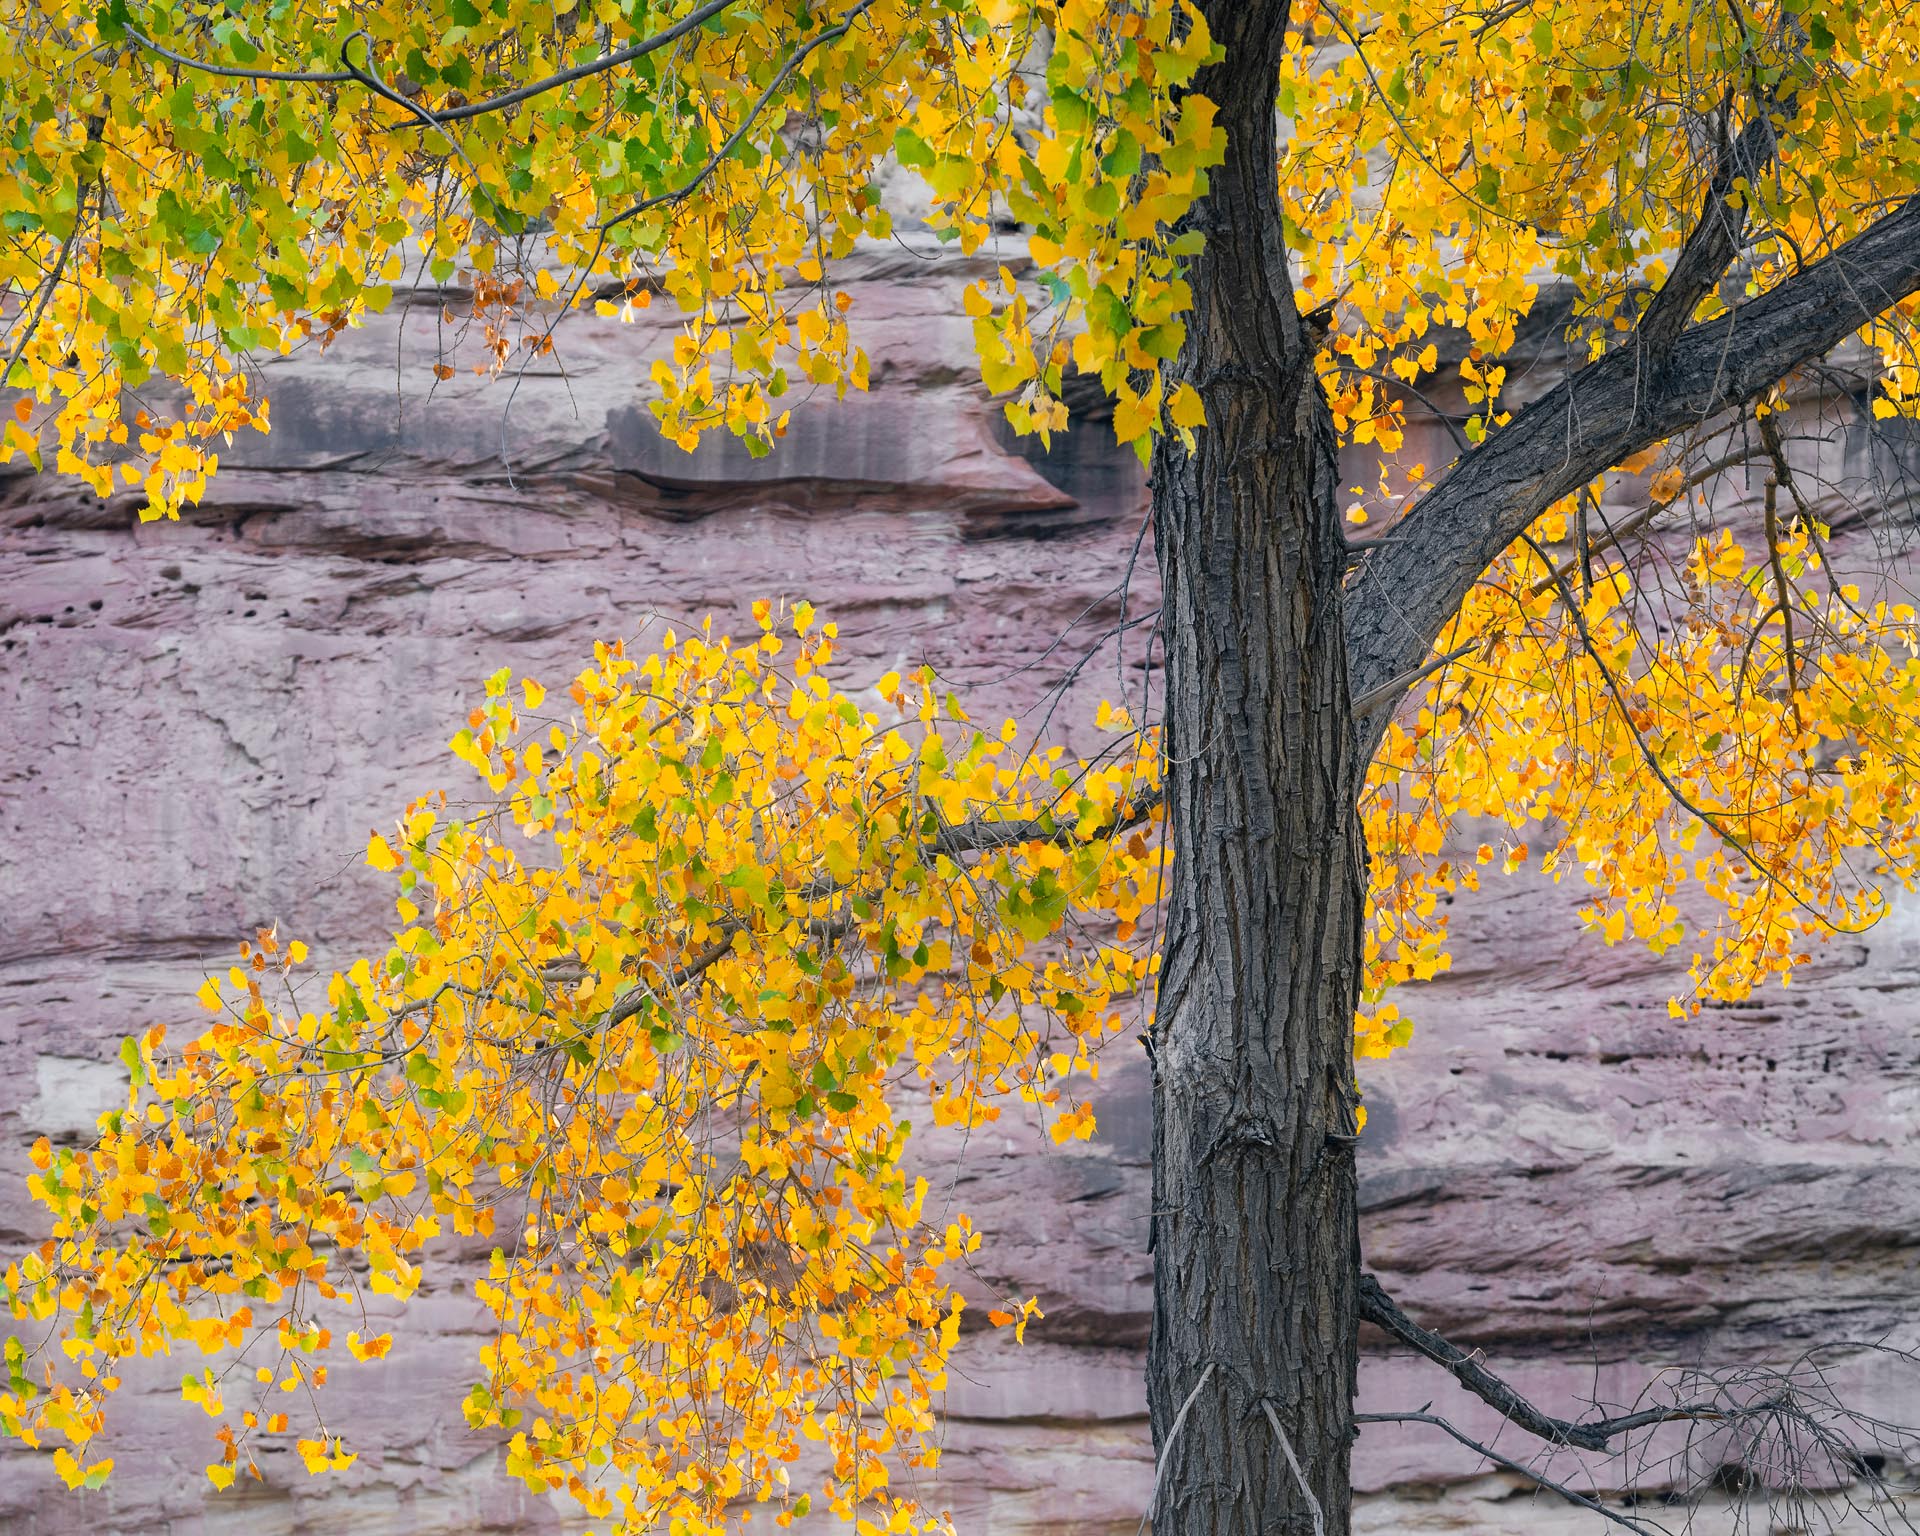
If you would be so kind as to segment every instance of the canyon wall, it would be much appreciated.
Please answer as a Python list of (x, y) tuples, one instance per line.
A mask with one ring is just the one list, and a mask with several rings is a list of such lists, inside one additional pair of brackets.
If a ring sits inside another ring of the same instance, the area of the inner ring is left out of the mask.
[[(39, 1134), (77, 1140), (123, 1091), (118, 1041), (158, 1021), (191, 1028), (194, 990), (242, 936), (275, 921), (332, 963), (381, 945), (389, 917), (359, 851), (415, 792), (466, 782), (444, 748), (486, 673), (502, 665), (563, 685), (599, 638), (639, 637), (710, 611), (739, 631), (753, 598), (809, 598), (841, 625), (840, 676), (851, 686), (929, 660), (977, 707), (1084, 746), (1096, 701), (1139, 693), (1153, 666), (1144, 626), (1085, 648), (1158, 603), (1139, 469), (1089, 421), (1048, 450), (1013, 442), (971, 382), (964, 262), (906, 241), (865, 255), (846, 285), (874, 363), (870, 396), (797, 402), (789, 438), (766, 460), (715, 439), (689, 458), (657, 441), (645, 410), (647, 362), (671, 339), (671, 317), (574, 318), (514, 390), (461, 373), (428, 396), (446, 293), (264, 369), (276, 430), (234, 445), (203, 506), (178, 525), (139, 525), (133, 507), (39, 478), (0, 480), (0, 1252), (13, 1255), (45, 1235), (24, 1194), (25, 1148)], [(1632, 1402), (1660, 1372), (1689, 1364), (1743, 1369), (1812, 1355), (1853, 1403), (1890, 1421), (1920, 1424), (1920, 1371), (1856, 1344), (1920, 1345), (1920, 906), (1909, 902), (1872, 933), (1829, 942), (1790, 987), (1677, 1023), (1665, 1007), (1682, 967), (1580, 935), (1577, 885), (1516, 876), (1457, 902), (1455, 968), (1408, 999), (1414, 1045), (1362, 1074), (1371, 1117), (1360, 1153), (1366, 1257), (1413, 1316), (1470, 1346), (1553, 1412)], [(1150, 1308), (1146, 1066), (1130, 1037), (1111, 1048), (1096, 1141), (1056, 1150), (1011, 1114), (953, 1164), (937, 1197), (991, 1232), (983, 1278), (1045, 1306), (1024, 1350), (999, 1333), (969, 1333), (950, 1396), (942, 1481), (928, 1496), (979, 1536), (1134, 1532), (1152, 1483), (1140, 1378)], [(567, 1511), (521, 1494), (458, 1412), (482, 1321), (463, 1276), (429, 1279), (385, 1362), (339, 1369), (328, 1399), (361, 1459), (348, 1473), (310, 1481), (288, 1445), (268, 1442), (261, 1483), (208, 1494), (209, 1422), (177, 1399), (178, 1360), (138, 1380), (112, 1421), (113, 1480), (95, 1494), (65, 1493), (45, 1459), (0, 1452), (0, 1529), (25, 1535), (532, 1532), (576, 1528)], [(1518, 1533), (1606, 1529), (1422, 1424), (1368, 1426), (1356, 1449), (1362, 1529)], [(1648, 1511), (1734, 1456), (1709, 1435), (1690, 1452), (1666, 1441), (1633, 1463), (1561, 1456), (1564, 1480)], [(1432, 1411), (1489, 1439), (1499, 1425), (1434, 1368), (1368, 1339), (1362, 1408)], [(1724, 1479), (1693, 1528), (1745, 1530), (1765, 1499)], [(1536, 1450), (1509, 1429), (1497, 1449), (1528, 1461)]]

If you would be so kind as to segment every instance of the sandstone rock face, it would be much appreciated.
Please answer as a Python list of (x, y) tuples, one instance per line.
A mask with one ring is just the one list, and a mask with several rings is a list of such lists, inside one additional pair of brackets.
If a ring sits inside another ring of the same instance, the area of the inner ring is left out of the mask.
[[(1136, 624), (1157, 602), (1139, 470), (1086, 427), (1048, 451), (1012, 443), (968, 379), (970, 338), (957, 293), (968, 267), (905, 245), (871, 257), (848, 285), (875, 364), (870, 397), (799, 404), (782, 451), (758, 462), (717, 439), (688, 459), (652, 436), (643, 380), (671, 325), (567, 321), (562, 359), (507, 389), (464, 378), (427, 398), (439, 302), (418, 304), (317, 354), (268, 364), (276, 432), (236, 446), (202, 509), (181, 526), (154, 526), (47, 481), (0, 485), (0, 1249), (15, 1253), (45, 1235), (22, 1187), (32, 1138), (79, 1139), (122, 1091), (117, 1042), (156, 1021), (192, 1024), (191, 992), (242, 935), (275, 920), (336, 963), (380, 942), (388, 917), (357, 859), (368, 834), (418, 791), (465, 782), (443, 748), (484, 674), (502, 665), (564, 683), (594, 642), (705, 614), (739, 628), (754, 597), (809, 597), (842, 626), (841, 676), (863, 687), (885, 670), (930, 660), (970, 699), (1083, 747), (1096, 700), (1140, 695), (1154, 657)], [(1852, 1344), (1920, 1345), (1920, 906), (1908, 904), (1870, 935), (1833, 941), (1791, 988), (1681, 1024), (1667, 1018), (1673, 968), (1579, 936), (1572, 887), (1516, 878), (1459, 901), (1456, 968), (1407, 1002), (1420, 1024), (1414, 1046), (1362, 1074), (1372, 1117), (1361, 1154), (1367, 1259), (1415, 1317), (1473, 1347), (1554, 1413), (1629, 1402), (1665, 1367), (1756, 1367), (1813, 1349), (1852, 1403), (1889, 1421), (1920, 1424), (1920, 1371)], [(939, 1169), (948, 1203), (992, 1233), (982, 1279), (1047, 1308), (1023, 1351), (999, 1334), (970, 1334), (954, 1381), (937, 1505), (983, 1534), (1133, 1531), (1149, 1497), (1152, 1464), (1139, 1382), (1150, 1308), (1146, 1067), (1130, 1038), (1109, 1054), (1098, 1140), (1060, 1152), (1012, 1115)], [(432, 1275), (386, 1362), (338, 1371), (329, 1412), (363, 1454), (350, 1473), (310, 1482), (286, 1446), (261, 1458), (266, 1482), (208, 1497), (206, 1420), (177, 1399), (178, 1360), (146, 1374), (119, 1405), (109, 1448), (121, 1469), (100, 1494), (65, 1494), (44, 1458), (0, 1454), (0, 1529), (21, 1533), (531, 1532), (574, 1528), (568, 1511), (522, 1495), (457, 1412), (482, 1321), (458, 1270)], [(1356, 1453), (1364, 1531), (1544, 1532), (1605, 1529), (1424, 1425), (1370, 1425)], [(1693, 1487), (1734, 1451), (1702, 1436), (1627, 1464), (1562, 1456), (1555, 1474), (1609, 1503)], [(1363, 1410), (1432, 1409), (1483, 1439), (1498, 1425), (1431, 1365), (1372, 1348), (1362, 1371)], [(1716, 1493), (1695, 1530), (1766, 1529), (1762, 1494)], [(1528, 1461), (1535, 1451), (1509, 1430), (1497, 1448)]]

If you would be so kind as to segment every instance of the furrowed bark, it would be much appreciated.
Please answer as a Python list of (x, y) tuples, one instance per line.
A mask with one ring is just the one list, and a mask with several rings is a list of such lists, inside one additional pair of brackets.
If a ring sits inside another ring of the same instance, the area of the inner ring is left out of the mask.
[(1201, 393), (1209, 420), (1190, 451), (1167, 439), (1156, 451), (1152, 502), (1164, 592), (1166, 799), (1173, 849), (1166, 943), (1154, 1030), (1155, 1304), (1148, 1393), (1160, 1466), (1153, 1520), (1159, 1536), (1347, 1536), (1358, 1264), (1352, 1148), (1352, 1026), (1360, 958), (1363, 856), (1355, 803), (1360, 771), (1348, 701), (1335, 434), (1312, 371), (1313, 338), (1295, 309), (1280, 234), (1273, 111), (1285, 0), (1215, 0), (1205, 10), (1226, 57), (1195, 85), (1220, 105), (1228, 152), (1194, 218), (1208, 239), (1190, 274), (1196, 300), (1177, 373)]
[(1760, 397), (1795, 369), (1822, 356), (1875, 316), (1920, 289), (1920, 198), (1913, 198), (1826, 258), (1727, 315), (1683, 329), (1668, 345), (1642, 336), (1574, 373), (1461, 459), (1410, 512), (1369, 550), (1350, 583), (1348, 657), (1354, 695), (1368, 699), (1359, 746), (1368, 756), (1376, 748), (1400, 692), (1391, 685), (1414, 674), (1480, 574), (1548, 507), (1635, 453)]

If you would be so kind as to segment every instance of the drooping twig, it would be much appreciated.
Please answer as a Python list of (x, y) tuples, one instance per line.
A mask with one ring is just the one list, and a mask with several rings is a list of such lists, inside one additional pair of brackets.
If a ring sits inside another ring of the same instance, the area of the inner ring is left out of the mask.
[(1776, 586), (1777, 608), (1782, 622), (1784, 654), (1789, 706), (1794, 718), (1796, 731), (1804, 731), (1798, 699), (1798, 668), (1793, 625), (1792, 589), (1786, 575), (1780, 551), (1776, 502), (1778, 485), (1777, 475), (1769, 475), (1764, 488), (1764, 527), (1768, 548), (1769, 562)]
[(599, 223), (595, 229), (602, 234), (656, 207), (680, 202), (696, 191), (743, 140), (773, 97), (806, 58), (823, 45), (844, 35), (861, 15), (870, 8), (875, 0), (858, 0), (835, 23), (792, 52), (744, 116), (738, 126), (700, 168), (681, 187), (640, 200), (622, 212)]
[(1602, 1452), (1617, 1435), (1667, 1422), (1723, 1419), (1725, 1411), (1708, 1405), (1650, 1409), (1607, 1419), (1572, 1422), (1547, 1414), (1477, 1362), (1470, 1353), (1409, 1319), (1372, 1274), (1361, 1274), (1358, 1287), (1358, 1315), (1450, 1372), (1461, 1385), (1518, 1427), (1551, 1444)]
[(1757, 878), (1783, 891), (1802, 911), (1832, 929), (1838, 926), (1757, 856), (1745, 840), (1728, 830), (1717, 817), (1702, 807), (1678, 785), (1634, 724), (1624, 687), (1596, 644), (1583, 610), (1543, 549), (1527, 533), (1519, 536), (1551, 570), (1563, 604), (1573, 622), (1583, 648), (1596, 667), (1643, 762), (1676, 804), (1700, 821), (1723, 842), (1738, 852)]
[(1423, 1423), (1439, 1428), (1460, 1443), (1493, 1463), (1519, 1475), (1575, 1505), (1590, 1510), (1611, 1522), (1643, 1536), (1661, 1536), (1652, 1528), (1608, 1508), (1599, 1500), (1552, 1479), (1534, 1468), (1500, 1453), (1463, 1433), (1442, 1417), (1428, 1412), (1404, 1412), (1400, 1413), (1359, 1413), (1354, 1416), (1356, 1424), (1379, 1423)]
[[(87, 187), (83, 185), (76, 196), (73, 226), (62, 243), (53, 266), (40, 288), (32, 309), (24, 321), (22, 332), (0, 370), (0, 387), (6, 387), (15, 366), (23, 359), (75, 247), (86, 215)], [(94, 115), (87, 119), (87, 144), (92, 145), (100, 141), (105, 125), (104, 116)]]

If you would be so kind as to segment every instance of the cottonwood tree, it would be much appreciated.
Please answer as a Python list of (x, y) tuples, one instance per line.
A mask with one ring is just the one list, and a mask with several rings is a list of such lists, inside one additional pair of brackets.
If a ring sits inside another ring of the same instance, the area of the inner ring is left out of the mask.
[[(1780, 415), (1792, 388), (1845, 345), (1861, 420), (1903, 429), (1920, 394), (1911, 323), (1920, 286), (1920, 24), (1895, 4), (1601, 0), (1124, 3), (1120, 0), (751, 0), (227, 5), (8, 1), (1, 274), (8, 286), (5, 450), (171, 515), (202, 491), (220, 436), (268, 424), (248, 357), (324, 342), (407, 287), (466, 283), (465, 329), (435, 368), (513, 371), (564, 342), (566, 314), (673, 303), (685, 333), (651, 372), (660, 431), (685, 447), (712, 430), (774, 452), (796, 391), (863, 389), (867, 367), (835, 264), (893, 228), (882, 183), (919, 176), (939, 235), (974, 253), (1017, 223), (1028, 262), (969, 289), (984, 382), (1020, 431), (1065, 430), (1068, 377), (1098, 381), (1119, 439), (1150, 459), (1164, 685), (1153, 719), (1091, 766), (1013, 754), (921, 679), (883, 679), (886, 710), (864, 712), (823, 679), (832, 638), (805, 609), (741, 641), (679, 636), (646, 659), (603, 648), (560, 710), (501, 676), (454, 743), (496, 798), (471, 812), (420, 802), (368, 854), (402, 885), (395, 949), (334, 975), (324, 1005), (287, 994), (304, 952), (269, 933), (201, 997), (222, 1016), (177, 1054), (155, 1033), (128, 1045), (135, 1095), (93, 1150), (35, 1149), (54, 1238), (7, 1273), (13, 1310), (65, 1342), (71, 1379), (9, 1345), (8, 1429), (47, 1438), (77, 1483), (122, 1358), (186, 1342), (255, 1352), (186, 1386), (222, 1425), (212, 1481), (229, 1482), (291, 1403), (226, 1413), (257, 1361), (268, 1387), (318, 1387), (334, 1309), (370, 1290), (408, 1294), (436, 1234), (493, 1235), (484, 1300), (500, 1320), (466, 1413), (510, 1432), (509, 1469), (633, 1524), (707, 1529), (765, 1499), (783, 1522), (808, 1507), (789, 1464), (820, 1441), (811, 1487), (841, 1513), (904, 1529), (958, 1312), (951, 1272), (983, 1234), (926, 1227), (903, 1110), (918, 1082), (938, 1123), (966, 1126), (1023, 1094), (1068, 1138), (1092, 1128), (1078, 1085), (1132, 994), (1153, 986), (1155, 1308), (1147, 1387), (1159, 1460), (1152, 1516), (1173, 1532), (1347, 1530), (1357, 1325), (1369, 1316), (1552, 1445), (1596, 1446), (1711, 1402), (1580, 1423), (1548, 1415), (1404, 1317), (1359, 1268), (1352, 1151), (1364, 1116), (1353, 1064), (1408, 1037), (1391, 988), (1445, 966), (1444, 896), (1491, 863), (1582, 876), (1597, 937), (1692, 956), (1676, 1014), (1785, 976), (1823, 934), (1867, 925), (1914, 867), (1915, 618), (1834, 570), (1832, 508)], [(1399, 447), (1407, 396), (1449, 387), (1468, 405), (1450, 463), (1411, 466), (1364, 537), (1335, 460), (1341, 442)], [(1549, 299), (1572, 360), (1544, 393), (1507, 381), (1501, 359)], [(1693, 503), (1702, 485), (1757, 463), (1766, 517), (1737, 538)], [(1462, 860), (1447, 835), (1468, 814), (1511, 831)], [(315, 1470), (353, 1455), (318, 1418), (298, 1447)], [(1608, 526), (1601, 493), (1646, 483), (1646, 513)], [(503, 820), (546, 837), (541, 856), (510, 851)], [(349, 1352), (381, 1354), (387, 1337), (354, 1326)]]

